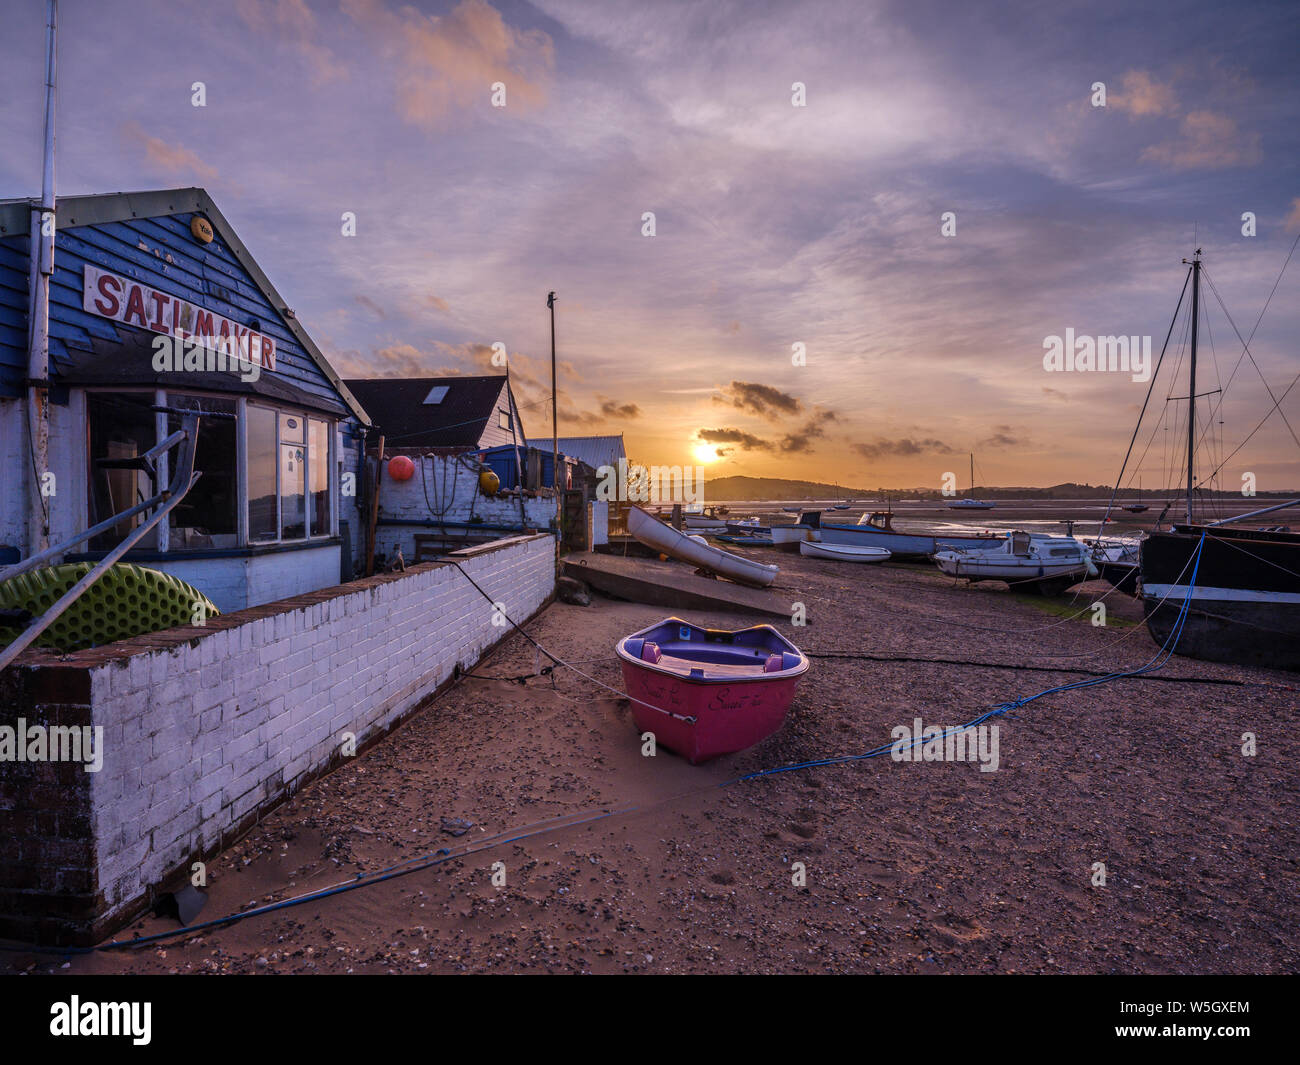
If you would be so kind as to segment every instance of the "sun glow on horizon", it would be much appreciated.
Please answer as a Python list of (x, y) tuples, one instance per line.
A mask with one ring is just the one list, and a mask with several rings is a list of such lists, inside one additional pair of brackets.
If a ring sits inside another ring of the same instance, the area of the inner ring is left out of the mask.
[(714, 445), (702, 442), (695, 444), (693, 451), (695, 459), (698, 463), (706, 465), (718, 461), (721, 456), (718, 453), (717, 449)]

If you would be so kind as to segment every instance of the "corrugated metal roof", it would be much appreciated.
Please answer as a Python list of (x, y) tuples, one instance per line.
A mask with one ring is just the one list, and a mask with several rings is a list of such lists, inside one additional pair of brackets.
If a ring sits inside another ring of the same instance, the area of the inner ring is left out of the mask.
[[(598, 469), (602, 466), (614, 466), (620, 458), (626, 459), (623, 437), (621, 433), (616, 435), (579, 437), (560, 437), (558, 443), (560, 452)], [(535, 446), (548, 451), (546, 440), (535, 441)]]

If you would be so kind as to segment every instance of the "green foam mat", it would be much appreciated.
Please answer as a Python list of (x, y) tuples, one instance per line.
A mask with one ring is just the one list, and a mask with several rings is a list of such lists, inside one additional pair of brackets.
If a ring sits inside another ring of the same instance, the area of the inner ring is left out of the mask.
[[(207, 617), (218, 616), (220, 612), (210, 600), (191, 585), (171, 575), (132, 564), (118, 563), (114, 565), (39, 636), (34, 645), (69, 651), (82, 649), (165, 629), (191, 624), (200, 606)], [(0, 582), (0, 608), (24, 609), (39, 617), (93, 568), (94, 562), (81, 562), (44, 568)], [(21, 634), (18, 629), (0, 627), (0, 647), (9, 644)]]

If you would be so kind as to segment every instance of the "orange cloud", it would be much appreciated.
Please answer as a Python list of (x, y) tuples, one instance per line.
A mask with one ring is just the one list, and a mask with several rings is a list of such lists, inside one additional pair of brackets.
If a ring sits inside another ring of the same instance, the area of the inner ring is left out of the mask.
[(1110, 95), (1109, 104), (1119, 110), (1125, 110), (1136, 116), (1172, 114), (1177, 104), (1172, 88), (1168, 85), (1158, 82), (1147, 72), (1134, 70), (1125, 74), (1122, 79), (1122, 92)]
[(1256, 164), (1262, 157), (1259, 133), (1242, 133), (1233, 118), (1208, 111), (1195, 111), (1187, 114), (1181, 121), (1179, 137), (1150, 146), (1142, 152), (1142, 159), (1181, 169), (1218, 169)]
[(317, 40), (318, 30), (315, 16), (304, 0), (237, 0), (236, 12), (249, 28), (255, 32), (268, 35), (277, 32), (292, 43), (303, 56), (311, 69), (314, 83), (318, 85), (346, 77), (347, 69), (328, 48)]
[(506, 114), (531, 111), (543, 105), (554, 61), (551, 37), (540, 31), (518, 31), (505, 24), (499, 12), (483, 0), (464, 0), (445, 16), (426, 15), (409, 6), (392, 12), (379, 0), (343, 0), (342, 9), (358, 23), (378, 34), (397, 57), (397, 104), (399, 113), (409, 122), (431, 128), (442, 125), (454, 113), (490, 106), (491, 86), (499, 81), (506, 86)]
[(121, 128), (124, 136), (143, 145), (147, 159), (157, 167), (170, 173), (183, 173), (196, 175), (203, 183), (212, 183), (218, 178), (218, 170), (203, 161), (195, 152), (178, 145), (170, 144), (160, 138), (148, 134), (137, 121), (132, 120), (123, 124)]

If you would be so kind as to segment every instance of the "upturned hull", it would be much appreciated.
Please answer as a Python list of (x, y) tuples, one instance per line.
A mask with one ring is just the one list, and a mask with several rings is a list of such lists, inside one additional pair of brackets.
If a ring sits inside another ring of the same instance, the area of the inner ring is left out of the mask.
[(692, 539), (698, 532), (679, 532), (636, 506), (631, 506), (628, 512), (628, 529), (631, 535), (639, 541), (665, 554), (735, 581), (757, 587), (766, 587), (772, 584), (778, 572), (778, 567), (759, 563)]

